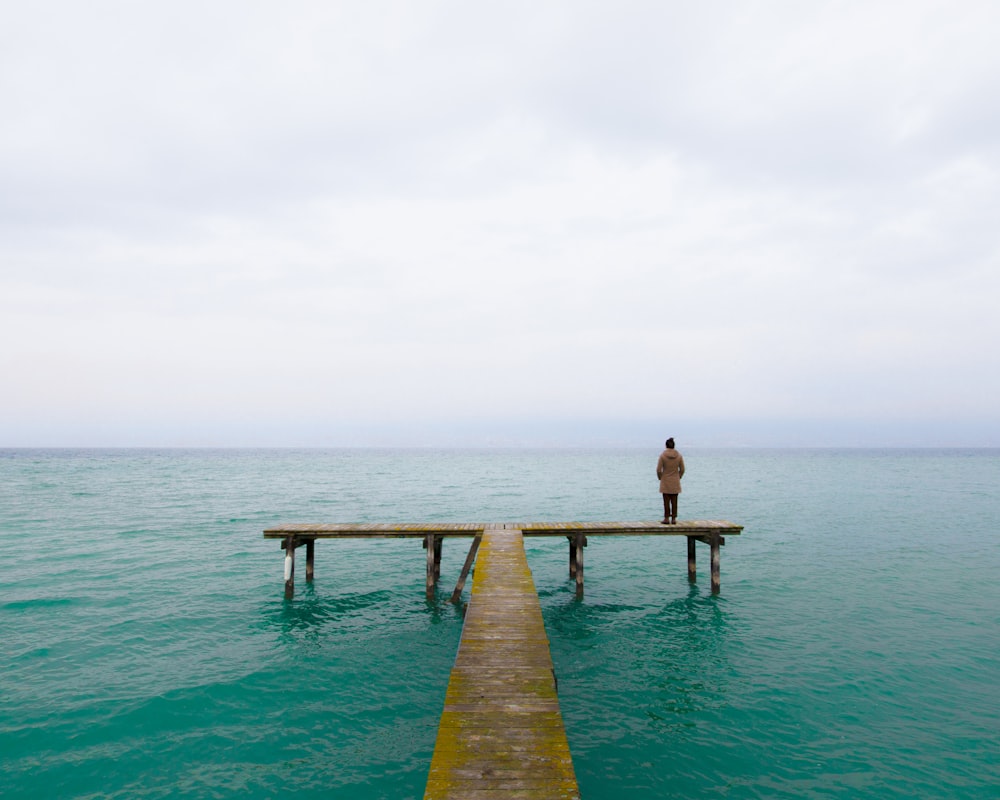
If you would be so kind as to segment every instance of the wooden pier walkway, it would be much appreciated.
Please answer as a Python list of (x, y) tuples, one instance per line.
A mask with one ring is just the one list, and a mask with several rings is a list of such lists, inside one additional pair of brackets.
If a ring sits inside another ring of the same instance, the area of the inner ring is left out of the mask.
[(472, 537), (472, 543), (451, 599), (457, 603), (474, 562), (475, 570), (458, 654), (451, 673), (426, 787), (425, 800), (558, 799), (580, 798), (557, 696), (557, 684), (538, 597), (524, 551), (523, 536), (565, 536), (569, 542), (569, 574), (576, 582), (576, 596), (583, 598), (584, 554), (588, 536), (686, 536), (689, 580), (696, 580), (695, 546), (698, 541), (710, 546), (712, 593), (720, 592), (720, 549), (725, 543), (724, 535), (740, 535), (743, 526), (713, 519), (663, 525), (657, 522), (597, 522), (337, 524), (288, 524), (265, 530), (265, 538), (280, 539), (285, 555), (285, 596), (294, 597), (295, 549), (306, 546), (306, 581), (313, 580), (316, 539), (379, 537), (421, 538), (426, 549), (426, 590), (429, 601), (436, 596), (444, 538)]
[(520, 530), (488, 529), (483, 534), (459, 649), (451, 674), (426, 788), (425, 800), (477, 800), (488, 798), (579, 798), (579, 793), (556, 693), (556, 681), (539, 601), (525, 554)]

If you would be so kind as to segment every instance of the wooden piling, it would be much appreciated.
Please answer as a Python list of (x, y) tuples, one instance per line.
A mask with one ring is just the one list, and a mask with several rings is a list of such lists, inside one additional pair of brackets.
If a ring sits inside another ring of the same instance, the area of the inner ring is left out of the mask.
[(314, 566), (315, 544), (315, 539), (310, 538), (306, 540), (306, 582), (312, 582), (314, 578)]
[(427, 533), (425, 540), (425, 547), (427, 552), (426, 571), (426, 599), (433, 600), (435, 593), (436, 584), (437, 566), (435, 558), (436, 552), (436, 538), (434, 533)]
[(575, 535), (575, 542), (576, 560), (575, 564), (576, 598), (582, 598), (584, 593), (584, 549), (586, 542), (585, 534), (579, 533)]
[(711, 593), (718, 594), (721, 590), (720, 561), (720, 534), (714, 533), (709, 536), (711, 555)]
[(689, 581), (694, 582), (696, 581), (696, 551), (695, 547), (696, 543), (696, 537), (691, 536), (687, 536), (687, 554), (688, 576)]
[(294, 536), (288, 536), (285, 540), (285, 565), (284, 569), (285, 585), (285, 599), (292, 599), (294, 595), (294, 565), (296, 542)]

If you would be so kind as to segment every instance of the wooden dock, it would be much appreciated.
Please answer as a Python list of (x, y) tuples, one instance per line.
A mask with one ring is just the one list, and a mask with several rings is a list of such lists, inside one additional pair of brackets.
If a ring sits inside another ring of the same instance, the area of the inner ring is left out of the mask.
[(559, 799), (580, 798), (557, 696), (557, 683), (539, 601), (524, 549), (523, 536), (565, 536), (569, 543), (569, 575), (576, 583), (576, 596), (583, 598), (584, 554), (588, 536), (686, 536), (689, 580), (696, 579), (695, 545), (698, 541), (709, 545), (712, 593), (720, 592), (720, 549), (725, 543), (724, 535), (740, 535), (743, 526), (715, 519), (663, 525), (657, 522), (597, 522), (338, 524), (288, 524), (265, 530), (265, 538), (280, 539), (285, 555), (285, 596), (294, 595), (295, 550), (306, 546), (306, 581), (313, 580), (316, 539), (386, 537), (421, 538), (426, 549), (426, 590), (429, 601), (436, 596), (444, 538), (469, 537), (473, 540), (451, 599), (457, 603), (474, 562), (475, 570), (459, 650), (450, 677), (426, 787), (425, 800)]
[(426, 787), (425, 800), (477, 800), (481, 798), (579, 798), (579, 793), (556, 693), (556, 681), (541, 610), (519, 530), (491, 529), (484, 531), (457, 658), (451, 673)]
[(569, 574), (576, 582), (576, 595), (582, 598), (584, 589), (584, 552), (589, 536), (683, 536), (687, 538), (688, 576), (691, 581), (696, 580), (696, 541), (708, 544), (710, 551), (711, 592), (717, 593), (721, 590), (720, 548), (725, 545), (725, 535), (740, 535), (743, 526), (720, 520), (695, 520), (666, 525), (651, 521), (629, 522), (531, 522), (489, 523), (298, 523), (281, 525), (264, 530), (265, 538), (280, 539), (285, 554), (285, 595), (290, 599), (294, 594), (295, 550), (306, 546), (306, 581), (313, 581), (315, 544), (316, 539), (363, 538), (421, 538), (426, 552), (426, 594), (429, 600), (434, 597), (440, 576), (441, 554), (444, 538), (473, 536), (474, 540), (452, 599), (457, 602), (476, 554), (476, 549), (484, 532), (490, 530), (519, 530), (526, 536), (565, 536), (569, 543)]

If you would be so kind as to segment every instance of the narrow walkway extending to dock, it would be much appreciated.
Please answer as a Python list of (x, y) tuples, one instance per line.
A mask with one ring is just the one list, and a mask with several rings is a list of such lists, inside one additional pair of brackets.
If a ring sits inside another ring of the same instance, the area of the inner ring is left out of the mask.
[(426, 789), (425, 800), (474, 800), (499, 797), (538, 798), (579, 798), (579, 793), (556, 692), (556, 681), (539, 601), (525, 554), (522, 531), (489, 528), (483, 532), (458, 654), (450, 677)]

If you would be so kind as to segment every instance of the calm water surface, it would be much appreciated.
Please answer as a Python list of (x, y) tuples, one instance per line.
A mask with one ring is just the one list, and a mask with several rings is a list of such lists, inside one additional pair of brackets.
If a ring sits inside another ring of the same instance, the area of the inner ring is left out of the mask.
[[(418, 540), (321, 542), (317, 546), (317, 582), (283, 601), (281, 550), (260, 531), (281, 521), (554, 520), (657, 519), (662, 509), (655, 487), (655, 451), (0, 451), (0, 775), (3, 798), (316, 797), (421, 798), (462, 620), (452, 605), (423, 598), (424, 555)], [(681, 518), (728, 518), (747, 527), (722, 550), (722, 596), (708, 593), (707, 550), (699, 547), (700, 581), (688, 584), (683, 539), (592, 539), (587, 551), (587, 595), (577, 602), (567, 575), (565, 541), (527, 541), (559, 677), (560, 699), (583, 798), (1000, 798), (1000, 451), (826, 451), (687, 451)], [(441, 583), (456, 580), (466, 544), (446, 542)]]

